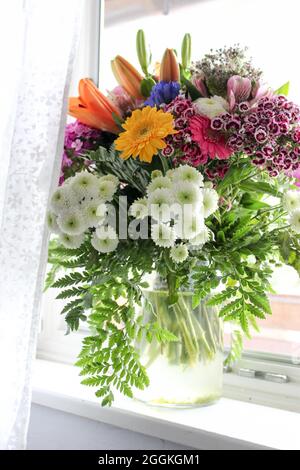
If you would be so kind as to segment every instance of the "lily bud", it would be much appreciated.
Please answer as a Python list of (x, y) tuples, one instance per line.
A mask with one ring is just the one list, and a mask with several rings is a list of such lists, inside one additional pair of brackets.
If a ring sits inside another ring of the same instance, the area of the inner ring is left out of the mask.
[(143, 97), (141, 91), (141, 83), (143, 79), (142, 75), (126, 60), (122, 57), (118, 55), (115, 59), (111, 62), (112, 70), (118, 83), (122, 86), (129, 95), (137, 99), (142, 99)]
[(189, 67), (191, 58), (191, 35), (188, 33), (187, 32), (184, 36), (182, 43), (181, 53), (181, 57), (182, 65), (183, 69), (187, 69)]
[(145, 74), (146, 75), (148, 75), (148, 66), (150, 61), (150, 57), (148, 57), (148, 54), (147, 49), (145, 43), (145, 38), (144, 31), (140, 29), (137, 33), (136, 40), (136, 45), (137, 53), (139, 61), (141, 68)]
[(160, 68), (160, 81), (168, 81), (166, 82), (175, 81), (179, 81), (180, 72), (179, 71), (179, 67), (176, 56), (173, 50), (174, 49), (166, 49), (166, 50), (163, 56)]

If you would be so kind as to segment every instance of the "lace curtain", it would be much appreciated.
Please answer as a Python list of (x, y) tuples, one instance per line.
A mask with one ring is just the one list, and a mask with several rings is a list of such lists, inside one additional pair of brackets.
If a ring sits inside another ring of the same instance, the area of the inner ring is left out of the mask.
[[(2, 3), (0, 7), (5, 37), (0, 37), (4, 54), (11, 62), (2, 63), (2, 76), (0, 82), (2, 97), (0, 123), (2, 130), (6, 120), (6, 127), (2, 137), (0, 159), (0, 390), (0, 449), (25, 449), (26, 437), (31, 399), (30, 384), (31, 370), (36, 348), (36, 341), (39, 328), (39, 309), (47, 252), (47, 231), (45, 227), (45, 217), (49, 196), (58, 179), (62, 148), (68, 90), (78, 41), (81, 6), (81, 0), (9, 0)], [(3, 116), (3, 101), (7, 106), (5, 120)], [(10, 93), (9, 99), (5, 93)]]

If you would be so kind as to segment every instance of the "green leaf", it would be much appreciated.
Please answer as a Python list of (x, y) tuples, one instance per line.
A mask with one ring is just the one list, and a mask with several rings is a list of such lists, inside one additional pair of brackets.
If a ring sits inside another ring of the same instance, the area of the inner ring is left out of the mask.
[(215, 295), (205, 303), (209, 306), (213, 306), (221, 304), (232, 297), (236, 295), (237, 289), (235, 288), (231, 288), (227, 289), (223, 292)]
[(245, 180), (247, 181), (242, 181), (240, 184), (240, 189), (244, 190), (242, 191), (252, 192), (256, 193), (269, 194), (275, 197), (281, 197), (281, 194), (279, 190), (275, 187), (268, 183), (264, 182), (255, 181), (249, 180)]
[(270, 205), (266, 203), (260, 201), (251, 196), (251, 194), (247, 193), (245, 193), (242, 197), (240, 202), (242, 206), (249, 210), (253, 210), (256, 211), (261, 209), (270, 208)]
[(222, 181), (218, 184), (218, 186), (217, 190), (219, 194), (221, 193), (227, 188), (232, 185), (236, 186), (238, 185), (244, 180), (250, 177), (253, 172), (253, 167), (249, 165), (232, 165)]
[(252, 304), (253, 304), (268, 314), (272, 314), (272, 313), (269, 301), (266, 295), (260, 293), (260, 294), (252, 292), (249, 292), (247, 293)]
[(280, 95), (288, 96), (290, 84), (290, 82), (288, 81), (275, 91), (275, 94)]
[(219, 315), (221, 317), (223, 317), (229, 314), (234, 314), (238, 308), (240, 308), (242, 302), (240, 298), (239, 298), (227, 304), (220, 310)]

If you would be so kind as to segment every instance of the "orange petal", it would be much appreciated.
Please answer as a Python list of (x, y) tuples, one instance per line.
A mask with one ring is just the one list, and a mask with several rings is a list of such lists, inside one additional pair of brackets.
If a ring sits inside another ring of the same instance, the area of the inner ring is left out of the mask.
[(120, 117), (120, 114), (118, 110), (111, 101), (102, 94), (90, 79), (82, 79), (79, 83), (79, 98), (70, 98), (69, 103), (69, 113), (82, 122), (93, 127), (106, 131), (114, 133), (119, 133), (119, 129), (113, 118), (113, 113)]

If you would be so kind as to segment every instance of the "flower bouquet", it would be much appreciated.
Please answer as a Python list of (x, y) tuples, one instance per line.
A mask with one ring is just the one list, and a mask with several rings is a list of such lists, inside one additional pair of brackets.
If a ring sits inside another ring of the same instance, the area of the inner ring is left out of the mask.
[(65, 149), (59, 185), (51, 198), (48, 224), (53, 234), (49, 249), (49, 261), (52, 265), (46, 285), (61, 289), (57, 297), (66, 301), (63, 312), (69, 331), (77, 330), (82, 322), (88, 322), (91, 334), (85, 337), (77, 363), (84, 378), (83, 383), (95, 387), (103, 405), (112, 404), (115, 389), (130, 397), (134, 396), (153, 404), (187, 406), (206, 404), (217, 400), (222, 392), (223, 349), (222, 322), (233, 324), (233, 347), (225, 361), (235, 361), (241, 352), (243, 336), (250, 337), (252, 329), (258, 330), (257, 321), (271, 314), (268, 295), (271, 290), (270, 277), (275, 267), (282, 263), (291, 264), (300, 274), (300, 193), (297, 187), (300, 168), (300, 108), (287, 98), (288, 83), (275, 92), (263, 83), (261, 71), (253, 66), (245, 51), (238, 46), (211, 51), (198, 61), (191, 63), (191, 38), (187, 33), (183, 39), (180, 64), (177, 54), (170, 48), (165, 51), (161, 63), (152, 70), (143, 32), (137, 33), (137, 52), (142, 74), (119, 55), (112, 62), (112, 68), (119, 85), (105, 96), (88, 78), (79, 82), (79, 97), (70, 98), (69, 114), (77, 120), (66, 127)]

